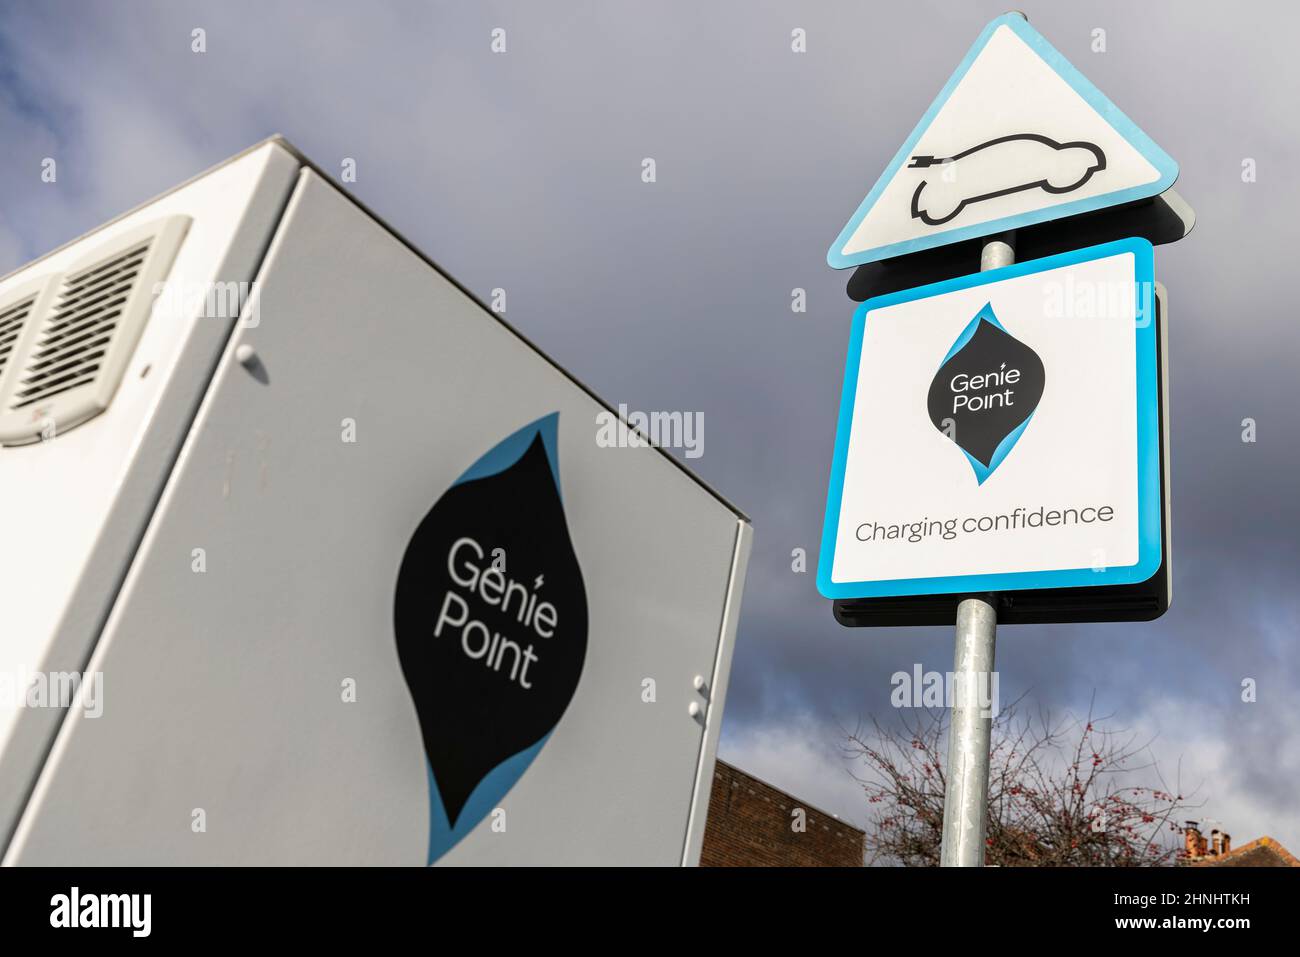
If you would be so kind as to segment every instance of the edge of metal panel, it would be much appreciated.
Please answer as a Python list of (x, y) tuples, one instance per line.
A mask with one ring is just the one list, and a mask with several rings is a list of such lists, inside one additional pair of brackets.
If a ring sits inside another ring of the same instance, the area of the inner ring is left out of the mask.
[(274, 141), (297, 157), (305, 169), (311, 170), (322, 180), (377, 223), (403, 246), (432, 268), (481, 309), (490, 318), (501, 325), (599, 405), (613, 415), (689, 478), (740, 519), (748, 522), (750, 518), (733, 503), (703, 480), (682, 462), (661, 447), (650, 442), (645, 434), (631, 426), (619, 412), (514, 326), (492, 310), (477, 296), (398, 231), (386, 220), (352, 194), (340, 187), (328, 173), (300, 152), (282, 137), (277, 136), (267, 142)]
[(727, 691), (741, 608), (741, 601), (749, 556), (752, 548), (753, 528), (747, 520), (737, 521), (735, 543), (720, 625), (718, 650), (707, 690), (704, 731), (697, 768), (681, 863), (685, 866), (697, 866), (700, 858), (721, 728), (723, 708)]

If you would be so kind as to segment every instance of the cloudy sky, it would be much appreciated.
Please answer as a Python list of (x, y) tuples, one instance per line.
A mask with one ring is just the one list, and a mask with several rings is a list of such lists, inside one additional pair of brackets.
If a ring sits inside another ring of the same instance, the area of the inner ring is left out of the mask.
[[(723, 733), (721, 756), (846, 818), (862, 821), (866, 811), (838, 751), (838, 727), (873, 714), (892, 722), (889, 676), (897, 670), (950, 668), (950, 629), (845, 630), (834, 623), (809, 574), (791, 572), (791, 549), (817, 550), (850, 315), (847, 276), (825, 266), (825, 250), (983, 26), (1006, 8), (996, 3), (580, 2), (524, 3), (7, 3), (0, 15), (0, 273), (13, 268), (276, 131), (328, 170), (356, 158), (356, 194), (481, 297), (505, 287), (511, 322), (613, 405), (704, 414), (704, 454), (689, 465), (754, 518), (756, 538)], [(1214, 16), (1171, 1), (1031, 5), (1030, 21), (1182, 165), (1178, 188), (1200, 217), (1188, 240), (1157, 249), (1157, 275), (1170, 289), (1175, 602), (1156, 624), (1003, 628), (997, 646), (1003, 700), (1022, 693), (1061, 716), (1083, 712), (1095, 691), (1099, 710), (1148, 736), (1165, 775), (1201, 789), (1203, 817), (1220, 821), (1239, 843), (1268, 833), (1300, 852), (1300, 657), (1297, 653), (1300, 509), (1295, 495), (1300, 429), (1294, 403), (1300, 330), (1284, 284), (1294, 277), (1300, 138), (1293, 59), (1300, 12), (1293, 5), (1241, 4)], [(57, 158), (58, 183), (40, 182), (42, 158)], [(792, 288), (808, 290), (807, 314), (790, 312)], [(1242, 418), (1258, 420), (1258, 442), (1241, 442)], [(807, 30), (807, 53), (790, 51), (792, 29)], [(640, 182), (644, 157), (656, 159), (657, 183)], [(490, 52), (492, 29), (506, 30), (507, 53)], [(1258, 681), (1258, 701), (1241, 702), (1242, 679)], [(206, 30), (207, 53), (191, 52), (193, 29)], [(1242, 159), (1256, 160), (1257, 183), (1242, 182)], [(1106, 30), (1106, 52), (1091, 52), (1093, 29)]]

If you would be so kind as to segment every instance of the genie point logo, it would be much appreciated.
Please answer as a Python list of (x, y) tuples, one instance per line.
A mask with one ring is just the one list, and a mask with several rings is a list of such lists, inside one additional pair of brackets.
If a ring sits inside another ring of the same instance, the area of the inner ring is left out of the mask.
[(982, 485), (1006, 458), (1030, 422), (1042, 396), (1046, 380), (1043, 362), (1034, 350), (1007, 332), (987, 302), (962, 332), (944, 358), (929, 388), (928, 412), (934, 426), (961, 449), (973, 469), (978, 483)]

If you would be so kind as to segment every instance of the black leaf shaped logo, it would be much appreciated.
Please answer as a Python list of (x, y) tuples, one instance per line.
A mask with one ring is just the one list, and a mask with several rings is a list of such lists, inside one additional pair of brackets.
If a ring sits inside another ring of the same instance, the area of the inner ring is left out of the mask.
[(396, 586), (394, 621), (400, 665), (417, 711), (428, 763), (431, 804), (429, 863), (442, 855), (497, 806), (538, 753), (566, 709), (578, 685), (587, 649), (588, 610), (582, 574), (570, 538), (560, 492), (556, 451), (558, 412), (517, 431), (478, 460), (433, 506), (414, 533), (403, 558)]
[(989, 304), (985, 305), (957, 339), (931, 384), (928, 395), (928, 409), (931, 422), (964, 451), (982, 485), (1016, 444), (1041, 400), (1045, 385), (1045, 369), (1037, 352), (1004, 330)]

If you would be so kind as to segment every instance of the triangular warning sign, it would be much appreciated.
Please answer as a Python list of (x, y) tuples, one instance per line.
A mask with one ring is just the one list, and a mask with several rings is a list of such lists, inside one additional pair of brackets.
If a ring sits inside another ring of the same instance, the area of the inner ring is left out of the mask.
[(1142, 199), (1164, 192), (1177, 179), (1178, 165), (1018, 14), (1005, 14), (988, 25), (834, 243), (827, 256), (830, 266), (844, 268)]

